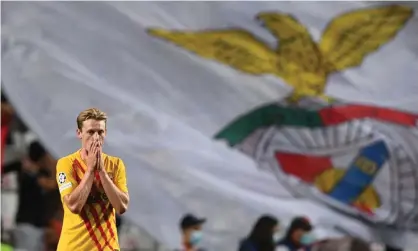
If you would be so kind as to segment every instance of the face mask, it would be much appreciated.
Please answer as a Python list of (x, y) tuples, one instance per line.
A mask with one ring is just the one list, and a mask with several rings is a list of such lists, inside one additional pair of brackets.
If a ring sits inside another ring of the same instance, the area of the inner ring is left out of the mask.
[(198, 245), (202, 239), (203, 235), (201, 231), (195, 231), (193, 232), (192, 233), (190, 239), (190, 244), (194, 246)]
[(310, 245), (315, 242), (316, 239), (315, 238), (311, 233), (307, 233), (303, 234), (300, 240), (300, 243), (303, 245)]
[(274, 243), (278, 243), (281, 237), (280, 233), (279, 232), (275, 232), (273, 235), (273, 239)]

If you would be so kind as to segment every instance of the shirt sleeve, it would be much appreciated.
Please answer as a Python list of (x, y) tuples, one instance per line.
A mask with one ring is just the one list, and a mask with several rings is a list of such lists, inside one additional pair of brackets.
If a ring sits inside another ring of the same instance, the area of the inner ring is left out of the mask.
[(123, 192), (127, 193), (128, 191), (126, 173), (125, 166), (122, 160), (120, 159), (118, 159), (118, 164), (116, 176), (115, 183), (118, 188)]
[(59, 190), (61, 197), (63, 197), (68, 194), (70, 194), (76, 186), (77, 184), (73, 176), (73, 172), (72, 163), (70, 159), (66, 158), (62, 158), (57, 162), (56, 173), (56, 177)]

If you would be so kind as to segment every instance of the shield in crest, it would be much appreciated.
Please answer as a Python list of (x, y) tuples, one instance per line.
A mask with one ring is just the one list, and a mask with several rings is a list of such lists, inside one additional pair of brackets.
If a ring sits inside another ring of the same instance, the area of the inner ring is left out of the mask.
[(418, 132), (415, 126), (417, 115), (385, 108), (351, 104), (338, 104), (328, 105), (320, 101), (309, 99), (290, 106), (284, 103), (266, 105), (241, 117), (225, 128), (215, 137), (226, 139), (229, 143), (254, 159), (260, 167), (271, 172), (297, 197), (306, 197), (325, 204), (334, 209), (373, 222), (397, 227), (418, 228), (418, 211), (416, 207), (418, 200), (418, 173), (415, 167), (417, 162), (418, 148), (413, 142), (418, 139)]

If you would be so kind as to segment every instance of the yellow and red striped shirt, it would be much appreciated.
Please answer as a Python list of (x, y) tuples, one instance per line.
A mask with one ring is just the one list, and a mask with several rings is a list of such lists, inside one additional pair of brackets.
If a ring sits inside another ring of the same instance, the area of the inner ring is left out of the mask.
[[(74, 153), (60, 159), (57, 164), (57, 181), (60, 192), (64, 210), (63, 226), (58, 246), (57, 251), (91, 250), (108, 251), (112, 251), (119, 250), (118, 238), (117, 234), (115, 212), (106, 195), (100, 182), (100, 178), (96, 172), (94, 182), (88, 199), (80, 214), (75, 214), (71, 212), (63, 200), (64, 196), (71, 193), (80, 182), (83, 177), (87, 167), (81, 157), (80, 150)], [(128, 193), (125, 167), (123, 162), (120, 158), (109, 156), (103, 153), (102, 158), (104, 161), (104, 167), (109, 176), (120, 190)]]

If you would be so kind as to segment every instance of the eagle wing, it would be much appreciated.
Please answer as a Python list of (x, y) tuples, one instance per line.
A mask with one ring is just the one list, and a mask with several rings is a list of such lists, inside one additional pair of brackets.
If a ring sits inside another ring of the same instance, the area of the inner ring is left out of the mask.
[(396, 5), (380, 7), (355, 11), (344, 14), (332, 20), (326, 29), (319, 44), (319, 47), (329, 67), (329, 72), (342, 70), (351, 67), (357, 66), (361, 64), (365, 56), (375, 51), (380, 47), (395, 37), (398, 32), (413, 15), (412, 8)]
[(230, 66), (235, 69), (239, 70), (243, 72), (256, 75), (272, 73), (276, 72), (276, 65), (277, 55), (265, 44), (259, 40), (252, 34), (242, 29), (210, 30), (202, 31), (173, 31), (162, 29), (148, 29), (148, 33), (153, 36), (170, 42), (202, 57), (216, 61)]
[(286, 68), (288, 64), (293, 64), (305, 72), (313, 72), (318, 71), (322, 64), (322, 56), (320, 51), (319, 51), (315, 42), (312, 38), (307, 28), (291, 15), (273, 12), (261, 12), (256, 17), (257, 20), (261, 22), (264, 27), (270, 31), (270, 33), (278, 39), (278, 46), (276, 50), (280, 57), (281, 63), (285, 65), (282, 66)]

